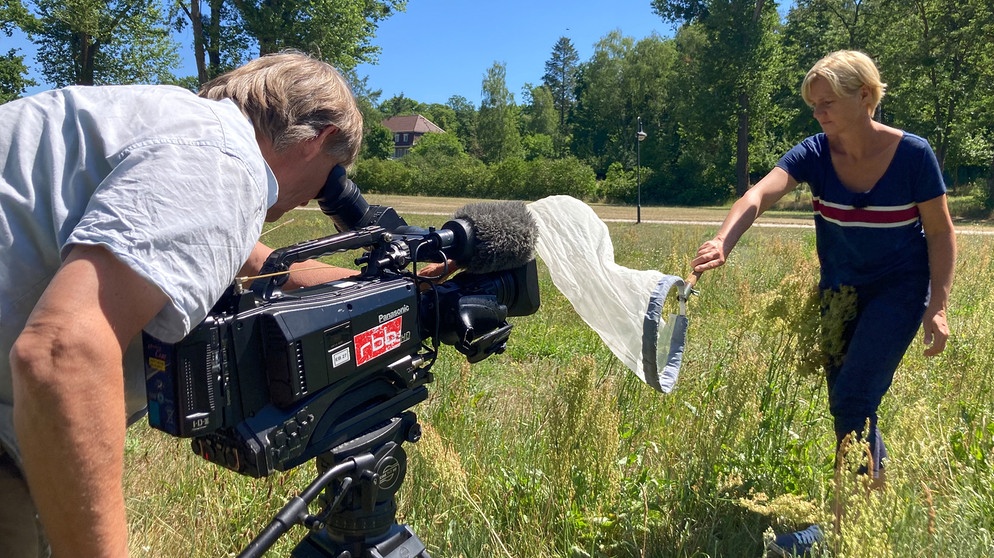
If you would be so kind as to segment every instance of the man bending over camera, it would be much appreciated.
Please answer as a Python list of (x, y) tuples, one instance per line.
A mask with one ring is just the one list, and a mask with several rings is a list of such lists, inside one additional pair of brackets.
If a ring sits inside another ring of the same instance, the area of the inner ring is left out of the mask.
[(199, 96), (170, 86), (68, 87), (0, 105), (0, 349), (0, 525), (0, 557), (21, 558), (52, 555), (98, 557), (127, 556), (128, 544), (122, 480), (125, 426), (143, 415), (145, 402), (140, 331), (144, 329), (161, 339), (175, 342), (201, 321), (239, 271), (251, 270), (268, 251), (257, 243), (263, 224), (316, 197), (334, 165), (352, 165), (360, 148), (363, 122), (348, 84), (333, 67), (303, 54), (288, 52), (263, 57), (205, 84)]

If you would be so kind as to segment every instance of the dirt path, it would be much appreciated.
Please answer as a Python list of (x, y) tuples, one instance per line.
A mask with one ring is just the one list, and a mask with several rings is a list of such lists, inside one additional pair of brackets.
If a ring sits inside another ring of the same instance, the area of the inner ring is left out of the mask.
[[(482, 200), (467, 198), (438, 198), (371, 194), (364, 197), (372, 204), (393, 206), (399, 213), (414, 213), (432, 215), (450, 215), (459, 208), (469, 203), (477, 202)], [(641, 211), (642, 222), (682, 224), (687, 223), (702, 224), (709, 223), (720, 224), (727, 212), (727, 208), (713, 208), (655, 207), (642, 206)], [(603, 221), (613, 222), (636, 221), (637, 212), (635, 206), (625, 206), (601, 204), (588, 204)], [(800, 212), (778, 213), (772, 212), (761, 218), (765, 222), (787, 224), (794, 226), (811, 226), (810, 215)]]
[[(410, 196), (370, 194), (364, 196), (370, 204), (391, 206), (402, 215), (408, 213), (430, 215), (450, 216), (458, 209), (467, 204), (485, 200), (469, 198), (441, 198)], [(642, 206), (641, 211), (641, 220), (646, 223), (711, 225), (718, 227), (729, 209), (716, 207), (689, 208), (683, 207), (656, 207)], [(759, 227), (813, 228), (813, 222), (809, 212), (799, 211), (768, 211), (753, 225)], [(606, 222), (635, 222), (637, 213), (635, 206), (625, 206), (601, 204), (589, 204), (598, 216)], [(975, 225), (957, 226), (956, 230), (958, 234), (978, 235), (994, 235), (994, 227)], [(317, 209), (313, 203), (308, 209)]]

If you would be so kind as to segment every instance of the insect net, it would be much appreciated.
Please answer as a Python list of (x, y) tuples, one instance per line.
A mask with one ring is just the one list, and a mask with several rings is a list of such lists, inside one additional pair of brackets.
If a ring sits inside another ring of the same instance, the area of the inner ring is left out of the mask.
[[(655, 270), (634, 270), (615, 264), (613, 246), (607, 226), (587, 204), (569, 196), (557, 195), (527, 204), (538, 224), (537, 253), (547, 267), (555, 286), (570, 302), (578, 314), (599, 336), (616, 357), (645, 383), (664, 393), (670, 392), (677, 380), (682, 360), (687, 328), (685, 283), (682, 278)], [(678, 293), (679, 311), (664, 318), (663, 309), (666, 298), (674, 289)]]

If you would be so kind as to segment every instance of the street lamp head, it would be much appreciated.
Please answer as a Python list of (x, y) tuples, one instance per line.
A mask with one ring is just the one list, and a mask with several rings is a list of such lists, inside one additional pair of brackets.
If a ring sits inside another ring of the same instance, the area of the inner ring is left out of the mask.
[(637, 135), (637, 139), (640, 143), (641, 142), (645, 140), (647, 136), (647, 134), (641, 130), (639, 130), (636, 135)]

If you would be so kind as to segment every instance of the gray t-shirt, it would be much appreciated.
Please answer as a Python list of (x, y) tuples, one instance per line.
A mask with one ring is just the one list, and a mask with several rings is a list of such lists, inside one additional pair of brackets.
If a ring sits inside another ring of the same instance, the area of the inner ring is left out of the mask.
[[(11, 415), (13, 399), (8, 355), (28, 316), (73, 244), (101, 245), (167, 295), (170, 301), (145, 329), (162, 340), (178, 340), (203, 319), (246, 260), (259, 236), (267, 208), (276, 201), (277, 181), (260, 153), (252, 125), (232, 102), (204, 100), (181, 88), (166, 86), (111, 86), (103, 87), (72, 87), (43, 93), (0, 105), (0, 324), (0, 441), (16, 452)], [(125, 359), (127, 410), (132, 420), (142, 415), (145, 403), (140, 335), (128, 350)]]

